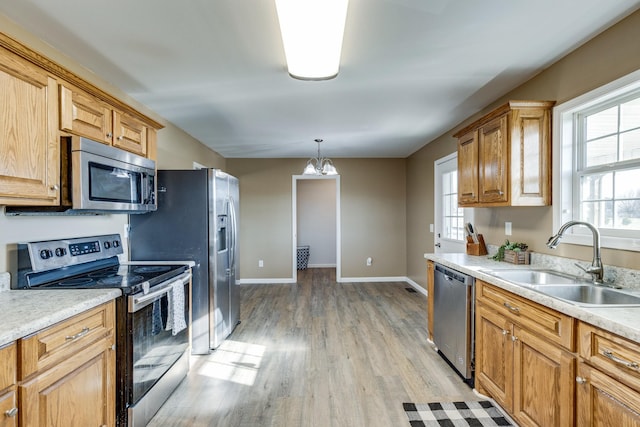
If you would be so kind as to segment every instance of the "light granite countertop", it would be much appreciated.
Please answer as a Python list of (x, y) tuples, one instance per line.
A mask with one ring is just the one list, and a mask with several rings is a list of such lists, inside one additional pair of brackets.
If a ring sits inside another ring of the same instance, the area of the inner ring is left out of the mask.
[[(544, 294), (528, 288), (496, 277), (483, 272), (484, 270), (512, 269), (517, 268), (521, 269), (540, 268), (533, 265), (518, 265), (495, 261), (486, 256), (472, 256), (461, 253), (433, 254), (429, 253), (424, 255), (427, 259), (475, 277), (503, 289), (593, 325), (640, 343), (640, 307), (590, 307), (578, 306)], [(637, 290), (633, 293), (638, 294)]]
[(114, 299), (121, 295), (120, 289), (93, 289), (89, 290), (12, 290), (0, 292), (0, 347), (15, 340), (26, 336), (87, 310)]

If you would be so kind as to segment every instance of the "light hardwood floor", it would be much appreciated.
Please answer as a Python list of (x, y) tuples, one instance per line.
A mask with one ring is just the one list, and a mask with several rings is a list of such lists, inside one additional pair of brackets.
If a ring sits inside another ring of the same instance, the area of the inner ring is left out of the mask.
[(406, 283), (336, 283), (334, 269), (310, 269), (299, 273), (297, 284), (267, 285), (241, 285), (241, 323), (226, 341), (210, 355), (193, 357), (190, 374), (156, 415), (149, 426), (202, 427), (254, 427), (258, 426), (297, 427), (371, 427), (410, 426), (401, 406), (403, 402), (427, 403), (435, 401), (478, 400), (471, 390), (446, 364), (427, 342), (425, 298), (421, 293), (408, 293)]

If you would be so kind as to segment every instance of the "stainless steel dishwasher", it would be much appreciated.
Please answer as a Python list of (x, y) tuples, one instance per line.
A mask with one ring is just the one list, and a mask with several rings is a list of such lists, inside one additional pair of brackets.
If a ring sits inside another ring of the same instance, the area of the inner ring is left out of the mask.
[(474, 351), (474, 285), (475, 281), (473, 277), (435, 263), (434, 281), (433, 338), (439, 352), (469, 385), (473, 386), (474, 373), (473, 369)]

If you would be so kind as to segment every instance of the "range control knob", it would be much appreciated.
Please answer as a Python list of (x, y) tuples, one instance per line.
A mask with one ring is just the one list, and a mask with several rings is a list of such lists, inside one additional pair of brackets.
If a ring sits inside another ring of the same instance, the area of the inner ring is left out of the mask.
[(53, 256), (53, 252), (51, 250), (47, 249), (42, 249), (39, 253), (41, 259), (45, 260), (50, 258)]
[(114, 240), (112, 243), (112, 244), (114, 248), (118, 248), (120, 246), (120, 242), (118, 240)]
[(104, 244), (104, 248), (108, 250), (109, 249), (111, 248), (111, 242), (107, 241), (105, 241)]
[(57, 257), (61, 257), (65, 255), (66, 255), (67, 251), (66, 249), (62, 247), (59, 247), (55, 249), (55, 254)]

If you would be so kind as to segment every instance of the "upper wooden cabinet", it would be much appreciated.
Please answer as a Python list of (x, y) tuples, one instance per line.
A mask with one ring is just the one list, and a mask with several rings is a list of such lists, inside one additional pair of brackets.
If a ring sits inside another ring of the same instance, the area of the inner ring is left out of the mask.
[(108, 104), (80, 90), (61, 83), (60, 88), (60, 129), (64, 131), (79, 135), (147, 157), (155, 149), (148, 147), (155, 143), (155, 139), (148, 138), (150, 126), (141, 120), (125, 112), (115, 109)]
[(461, 130), (454, 135), (458, 140), (458, 206), (477, 207), (500, 206), (542, 206), (551, 204), (551, 109), (555, 102), (551, 101), (510, 101)]
[(0, 98), (2, 102), (0, 109), (0, 204), (25, 205), (55, 205), (59, 203), (59, 144), (57, 130), (57, 99), (56, 80), (48, 73), (17, 55), (0, 48)]

